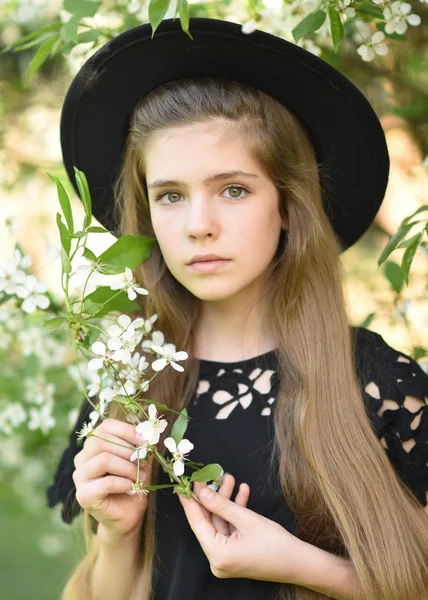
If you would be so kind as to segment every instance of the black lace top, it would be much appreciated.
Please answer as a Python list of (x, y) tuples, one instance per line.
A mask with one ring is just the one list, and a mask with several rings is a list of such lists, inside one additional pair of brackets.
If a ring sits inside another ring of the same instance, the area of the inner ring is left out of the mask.
[[(292, 533), (296, 533), (296, 523), (292, 512), (286, 503), (272, 470), (268, 469), (274, 431), (272, 418), (279, 383), (276, 350), (247, 360), (231, 363), (201, 360), (197, 390), (188, 407), (190, 422), (185, 435), (195, 446), (188, 458), (205, 464), (218, 463), (235, 477), (236, 483), (233, 497), (243, 481), (250, 485), (248, 508), (280, 524)], [(357, 328), (356, 367), (369, 420), (390, 461), (403, 481), (412, 491), (422, 505), (427, 506), (428, 475), (428, 376), (413, 359), (389, 346), (379, 334), (362, 328)], [(191, 529), (177, 496), (166, 489), (157, 491), (156, 554), (157, 573), (154, 578), (154, 600), (216, 600), (220, 599), (249, 600), (274, 600), (278, 587), (277, 583), (240, 578), (218, 579), (211, 572), (208, 561)], [(73, 457), (80, 450), (76, 445), (76, 434), (71, 433), (69, 447), (65, 450), (52, 485), (48, 490), (49, 507), (63, 502), (62, 518), (69, 523), (81, 509), (74, 498)], [(73, 431), (79, 430), (92, 407), (85, 404)], [(167, 475), (160, 470), (159, 483), (170, 483)]]

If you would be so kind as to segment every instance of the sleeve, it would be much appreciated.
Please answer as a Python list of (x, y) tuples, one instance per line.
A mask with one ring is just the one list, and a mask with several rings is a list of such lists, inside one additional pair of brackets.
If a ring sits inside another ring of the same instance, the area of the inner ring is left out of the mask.
[(85, 399), (81, 406), (77, 420), (69, 436), (69, 446), (64, 450), (56, 471), (52, 485), (47, 490), (48, 507), (53, 507), (60, 502), (63, 505), (61, 513), (62, 520), (66, 523), (71, 523), (76, 516), (80, 513), (81, 509), (75, 497), (76, 490), (72, 475), (74, 468), (74, 458), (81, 449), (83, 442), (78, 441), (76, 432), (81, 429), (85, 421), (88, 421), (89, 413), (93, 410), (91, 404)]
[(357, 352), (358, 356), (358, 373), (367, 412), (373, 427), (391, 463), (402, 480), (410, 489), (423, 506), (427, 506), (428, 500), (428, 375), (416, 361), (404, 353), (390, 347), (379, 334), (363, 328), (358, 328)]

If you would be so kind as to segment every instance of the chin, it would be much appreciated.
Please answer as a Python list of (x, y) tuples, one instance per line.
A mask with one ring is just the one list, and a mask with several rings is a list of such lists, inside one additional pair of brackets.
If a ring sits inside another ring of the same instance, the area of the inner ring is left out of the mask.
[(227, 284), (227, 282), (206, 282), (206, 285), (198, 285), (200, 286), (182, 284), (194, 296), (203, 301), (213, 302), (226, 300), (239, 293), (245, 286), (235, 288)]

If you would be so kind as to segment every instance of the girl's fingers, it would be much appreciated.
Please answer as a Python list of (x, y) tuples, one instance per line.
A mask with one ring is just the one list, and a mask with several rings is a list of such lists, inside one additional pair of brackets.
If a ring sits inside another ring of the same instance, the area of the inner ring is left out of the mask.
[[(218, 494), (227, 498), (230, 499), (232, 495), (235, 483), (235, 479), (232, 474), (226, 473), (223, 478), (222, 484), (218, 491)], [(220, 517), (216, 515), (212, 514), (212, 523), (217, 530), (224, 535), (230, 535), (230, 530), (229, 523)]]
[[(132, 462), (109, 452), (103, 451), (90, 459), (73, 472), (73, 478), (76, 483), (78, 482), (94, 480), (108, 474), (125, 477), (136, 481), (138, 470), (136, 462)], [(143, 467), (140, 461), (140, 480), (144, 481), (147, 477)]]
[[(250, 489), (249, 485), (245, 483), (241, 483), (239, 487), (238, 493), (236, 495), (235, 499), (235, 503), (242, 507), (246, 507), (248, 502), (250, 493)], [(232, 534), (236, 528), (231, 524), (229, 524), (230, 533)]]
[[(200, 482), (195, 482), (193, 485), (193, 491), (195, 495), (199, 498), (200, 490), (208, 484)], [(200, 506), (202, 509), (205, 517), (210, 523), (211, 521), (212, 513), (206, 509), (200, 502)]]

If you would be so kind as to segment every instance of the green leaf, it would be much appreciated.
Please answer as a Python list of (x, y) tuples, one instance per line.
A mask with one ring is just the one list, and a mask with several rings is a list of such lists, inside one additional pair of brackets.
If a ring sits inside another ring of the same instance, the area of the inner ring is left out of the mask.
[(405, 240), (398, 245), (397, 248), (406, 248), (414, 243), (415, 240), (420, 237), (420, 233), (418, 233), (411, 237), (406, 240)]
[(358, 12), (362, 12), (370, 16), (374, 19), (378, 19), (382, 20), (384, 18), (382, 11), (378, 8), (374, 6), (372, 0), (367, 0), (354, 5)]
[(395, 262), (391, 261), (387, 261), (384, 268), (384, 273), (390, 284), (393, 290), (400, 293), (404, 284), (404, 276), (402, 270), (399, 265)]
[(173, 438), (177, 445), (183, 438), (188, 425), (188, 419), (187, 410), (185, 407), (180, 413), (179, 417), (175, 421), (171, 431), (171, 437)]
[(339, 13), (333, 8), (329, 6), (328, 12), (330, 23), (330, 28), (335, 52), (337, 52), (344, 35), (344, 27)]
[(38, 38), (31, 40), (26, 43), (21, 45), (21, 46), (14, 48), (15, 52), (21, 52), (23, 51), (40, 45), (46, 41), (52, 38), (52, 35), (48, 33), (43, 35)]
[(43, 34), (50, 32), (59, 30), (63, 25), (60, 23), (56, 23), (41, 28), (12, 42), (0, 51), (0, 55), (1, 54), (8, 52), (12, 49), (18, 51), (17, 46), (20, 46), (28, 41), (40, 38), (42, 36), (44, 40)]
[(323, 24), (327, 16), (325, 12), (321, 10), (318, 10), (308, 15), (301, 21), (298, 24), (292, 31), (293, 39), (297, 42), (306, 35), (313, 33), (319, 29)]
[[(127, 294), (122, 290), (112, 290), (107, 286), (101, 286), (84, 298), (83, 311), (100, 317), (112, 311), (119, 311), (123, 313), (135, 312), (141, 309), (136, 302), (129, 300)], [(96, 305), (97, 310), (94, 310), (94, 305)]]
[(178, 0), (177, 8), (179, 13), (180, 21), (181, 26), (183, 31), (193, 40), (193, 36), (189, 33), (189, 8), (187, 0)]
[(70, 234), (74, 234), (74, 228), (73, 219), (70, 201), (66, 191), (64, 187), (58, 177), (51, 175), (47, 173), (51, 180), (56, 184), (58, 197), (67, 225)]
[(34, 73), (38, 70), (48, 57), (50, 54), (52, 49), (58, 38), (57, 36), (53, 36), (42, 44), (38, 49), (32, 59), (30, 63), (29, 68), (27, 73), (26, 82), (27, 83)]
[(83, 312), (89, 315), (94, 316), (98, 314), (103, 309), (103, 305), (99, 303), (96, 303), (91, 300), (86, 298), (84, 304)]
[(161, 22), (165, 15), (169, 7), (170, 0), (150, 0), (149, 9), (149, 20), (151, 24), (152, 28), (152, 39), (157, 28)]
[(71, 237), (73, 238), (80, 239), (86, 236), (87, 234), (87, 232), (83, 231), (77, 231), (79, 232), (75, 232)]
[(102, 227), (94, 226), (87, 228), (87, 232), (94, 233), (111, 233), (106, 229)]
[(99, 2), (95, 2), (88, 0), (64, 0), (63, 4), (64, 10), (73, 14), (77, 14), (81, 17), (93, 17), (96, 13), (99, 8)]
[(222, 469), (220, 465), (214, 464), (210, 464), (197, 471), (194, 471), (189, 479), (193, 482), (203, 482), (212, 481), (216, 479), (220, 476)]
[(403, 273), (408, 286), (409, 273), (411, 265), (419, 244), (420, 239), (422, 238), (423, 232), (421, 232), (416, 238), (412, 244), (407, 247), (402, 258), (401, 267)]
[(358, 327), (365, 328), (369, 327), (374, 318), (376, 314), (377, 313), (373, 312), (369, 314), (368, 314), (364, 320), (358, 325)]
[(418, 346), (414, 346), (411, 353), (412, 358), (416, 361), (421, 360), (419, 359), (423, 358), (428, 355), (428, 353), (426, 349), (422, 347)]
[(132, 268), (136, 267), (146, 260), (150, 256), (152, 246), (155, 240), (144, 236), (125, 235), (121, 237), (110, 247), (97, 258), (102, 266), (101, 272), (108, 274), (116, 274), (123, 273), (127, 267)]
[(92, 262), (98, 262), (98, 258), (96, 256), (90, 249), (85, 247), (84, 251), (83, 252), (83, 256)]
[(61, 253), (62, 269), (65, 274), (67, 274), (71, 273), (72, 269), (71, 263), (69, 257), (64, 250), (63, 246), (61, 249)]
[(418, 222), (413, 222), (405, 225), (401, 225), (397, 232), (391, 237), (378, 260), (378, 267), (386, 260), (393, 250), (395, 250), (398, 244), (400, 243), (410, 230)]
[(51, 319), (50, 319), (42, 323), (43, 328), (44, 328), (49, 330), (58, 328), (60, 326), (64, 323), (65, 319), (62, 317), (56, 317)]
[(86, 217), (84, 223), (84, 228), (86, 228), (90, 225), (92, 218), (92, 202), (89, 188), (87, 179), (85, 174), (81, 171), (75, 167), (73, 167), (74, 169), (76, 181), (81, 199), (84, 207)]
[(69, 233), (62, 220), (61, 214), (57, 212), (56, 220), (58, 228), (60, 233), (61, 245), (67, 256), (68, 257), (70, 253), (71, 243), (71, 238)]
[[(73, 41), (73, 48), (78, 42), (78, 27), (80, 20), (80, 15), (75, 13), (68, 21), (64, 23), (61, 30), (62, 36), (65, 41)], [(71, 49), (66, 44), (63, 50), (68, 54)]]
[(83, 32), (79, 34), (78, 35), (78, 43), (83, 43), (96, 42), (101, 34), (101, 30), (96, 28)]
[(415, 216), (421, 212), (426, 211), (428, 211), (428, 205), (424, 205), (420, 207), (414, 212), (414, 213), (407, 217), (402, 221), (402, 224), (406, 224), (409, 221)]

